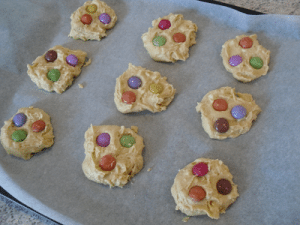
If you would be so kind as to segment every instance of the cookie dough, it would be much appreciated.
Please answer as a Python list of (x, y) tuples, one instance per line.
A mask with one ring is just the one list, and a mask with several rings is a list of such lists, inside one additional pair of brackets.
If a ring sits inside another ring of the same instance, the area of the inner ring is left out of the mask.
[(179, 171), (174, 180), (174, 183), (171, 189), (171, 192), (176, 204), (176, 209), (190, 216), (204, 215), (207, 214), (210, 218), (215, 219), (219, 218), (220, 213), (225, 213), (225, 211), (236, 199), (239, 195), (237, 191), (237, 186), (232, 182), (233, 177), (229, 171), (228, 167), (220, 160), (215, 160), (204, 158), (199, 158)]
[(136, 174), (143, 168), (143, 162), (142, 151), (144, 147), (143, 138), (137, 134), (138, 128), (132, 125), (131, 129), (120, 126), (111, 125), (95, 126), (91, 125), (91, 127), (86, 131), (85, 136), (84, 149), (85, 147), (85, 158), (82, 164), (82, 168), (84, 173), (87, 178), (95, 182), (105, 184), (111, 187), (117, 186), (122, 187)]
[(196, 24), (191, 21), (183, 19), (183, 15), (179, 14), (172, 14), (172, 13), (167, 16), (152, 21), (153, 28), (149, 28), (147, 32), (142, 35), (142, 39), (145, 47), (150, 55), (155, 61), (172, 62), (179, 60), (185, 61), (189, 56), (189, 47), (197, 43), (195, 42), (197, 28)]
[(250, 94), (243, 93), (239, 93), (235, 92), (235, 88), (227, 87), (222, 87), (222, 88), (208, 92), (203, 98), (201, 102), (197, 104), (196, 111), (201, 113), (202, 125), (204, 129), (208, 134), (210, 138), (219, 139), (234, 138), (249, 131), (251, 127), (253, 122), (261, 111), (261, 109), (255, 102)]
[(50, 116), (42, 110), (38, 108), (28, 107), (30, 108), (20, 108), (17, 113), (11, 118), (7, 121), (4, 122), (4, 125), (1, 129), (1, 134), (0, 138), (3, 146), (7, 153), (27, 160), (31, 158), (35, 153), (39, 152), (45, 148), (51, 147), (54, 142), (53, 128), (50, 121)]
[(72, 84), (74, 77), (79, 76), (81, 72), (81, 68), (90, 64), (92, 60), (85, 57), (87, 56), (86, 52), (79, 50), (71, 50), (58, 45), (48, 50), (44, 55), (37, 57), (31, 65), (27, 65), (28, 70), (27, 72), (32, 81), (40, 88), (50, 92), (54, 91), (60, 94), (65, 91), (67, 87), (68, 87)]
[(267, 74), (269, 67), (270, 51), (259, 45), (256, 34), (248, 36), (244, 35), (236, 36), (237, 38), (226, 41), (222, 48), (221, 55), (223, 59), (223, 64), (228, 72), (232, 73), (234, 78), (240, 81), (245, 82), (249, 82), (263, 75)]
[(98, 0), (89, 1), (85, 2), (83, 6), (79, 7), (71, 16), (71, 30), (69, 36), (75, 39), (81, 39), (85, 41), (88, 40), (96, 40), (100, 41), (103, 37), (107, 36), (106, 30), (113, 28), (117, 20), (117, 17), (113, 9), (109, 7), (106, 3)]
[(129, 63), (128, 69), (118, 78), (116, 80), (116, 84), (114, 96), (114, 100), (118, 110), (123, 113), (137, 112), (145, 110), (148, 110), (154, 113), (156, 112), (160, 112), (166, 109), (173, 99), (176, 91), (171, 84), (168, 83), (166, 77), (161, 77), (160, 72), (153, 72), (144, 68), (135, 66)]

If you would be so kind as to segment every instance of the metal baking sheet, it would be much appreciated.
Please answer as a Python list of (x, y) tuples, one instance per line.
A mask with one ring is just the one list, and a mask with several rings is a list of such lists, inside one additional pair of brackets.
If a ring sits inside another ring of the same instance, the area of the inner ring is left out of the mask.
[[(106, 0), (107, 4), (114, 9), (118, 17), (117, 24), (102, 41), (81, 41), (68, 38), (70, 27), (70, 15), (83, 4), (84, 0), (48, 1), (23, 0), (25, 1), (2, 1), (0, 12), (1, 42), (0, 75), (2, 79), (0, 85), (1, 100), (0, 121), (4, 122), (16, 113), (19, 108), (33, 106), (43, 109), (51, 116), (54, 129), (55, 145), (27, 161), (8, 155), (0, 145), (0, 182), (2, 187), (19, 200), (39, 212), (63, 224), (181, 224), (185, 215), (175, 209), (175, 203), (169, 190), (178, 171), (197, 158), (204, 157), (222, 160), (229, 168), (238, 187), (240, 197), (217, 221), (205, 216), (190, 217), (188, 224), (297, 224), (300, 220), (299, 143), (299, 96), (300, 16), (278, 15), (248, 15), (226, 7), (192, 0), (178, 1), (128, 1)], [(84, 157), (84, 134), (90, 125), (100, 125), (139, 126), (139, 134), (144, 138), (144, 168), (123, 188), (110, 188), (86, 179), (81, 168)], [(250, 93), (263, 110), (249, 132), (237, 138), (219, 141), (210, 139), (201, 126), (201, 116), (194, 108), (207, 92), (225, 86), (235, 87), (238, 92)], [(128, 67), (128, 63), (162, 73), (177, 90), (175, 98), (166, 111), (153, 114), (149, 112), (122, 114), (118, 112), (113, 100), (115, 81)], [(197, 44), (190, 48), (190, 56), (185, 62), (163, 63), (153, 61), (143, 46), (141, 35), (148, 31), (152, 20), (177, 12), (198, 25)], [(69, 89), (61, 95), (40, 90), (29, 78), (26, 65), (55, 45), (86, 51), (92, 60), (92, 64), (85, 68)], [(237, 81), (224, 68), (220, 55), (222, 44), (238, 35), (257, 33), (260, 44), (271, 51), (270, 69), (267, 75), (247, 84)], [(84, 88), (80, 89), (77, 84), (83, 84)]]

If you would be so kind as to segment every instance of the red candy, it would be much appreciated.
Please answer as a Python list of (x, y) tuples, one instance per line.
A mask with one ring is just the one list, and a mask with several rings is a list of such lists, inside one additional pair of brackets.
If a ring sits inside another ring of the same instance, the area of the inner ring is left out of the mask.
[(175, 33), (173, 36), (173, 40), (178, 43), (185, 42), (186, 40), (186, 36), (184, 34), (180, 33)]
[(195, 186), (191, 188), (189, 192), (189, 197), (191, 197), (194, 201), (198, 202), (202, 200), (206, 197), (206, 192), (202, 187), (198, 186)]
[(165, 30), (170, 28), (171, 26), (171, 24), (169, 20), (166, 20), (164, 19), (160, 21), (158, 26), (161, 30)]
[(193, 166), (192, 171), (194, 175), (201, 177), (201, 176), (205, 176), (208, 172), (208, 165), (206, 163), (202, 162), (200, 162)]
[(116, 159), (111, 155), (106, 155), (102, 157), (100, 161), (99, 166), (100, 166), (102, 170), (106, 171), (110, 171), (114, 169), (116, 165)]
[(87, 25), (91, 24), (92, 20), (92, 16), (88, 14), (84, 14), (81, 18), (81, 22), (84, 24), (88, 24)]
[(135, 102), (136, 100), (136, 96), (134, 92), (130, 91), (125, 91), (127, 92), (124, 92), (122, 96), (122, 100), (124, 103), (131, 104)]
[(239, 45), (243, 48), (251, 48), (253, 43), (252, 39), (248, 37), (245, 37), (241, 39), (239, 43)]
[(40, 132), (44, 130), (46, 125), (44, 121), (42, 120), (37, 120), (39, 121), (35, 121), (32, 125), (32, 131), (35, 132)]
[(226, 101), (227, 100), (221, 99), (217, 99), (215, 100), (214, 100), (213, 104), (213, 108), (217, 111), (226, 111), (228, 107), (228, 105)]

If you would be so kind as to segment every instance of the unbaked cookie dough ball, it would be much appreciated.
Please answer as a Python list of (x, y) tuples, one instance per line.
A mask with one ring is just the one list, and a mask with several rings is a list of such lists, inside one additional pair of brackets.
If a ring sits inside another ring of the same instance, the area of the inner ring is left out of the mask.
[(255, 102), (250, 94), (242, 93), (235, 92), (235, 88), (227, 87), (222, 87), (222, 88), (208, 92), (198, 104), (196, 107), (197, 112), (201, 113), (202, 125), (204, 129), (208, 134), (210, 138), (219, 139), (234, 138), (249, 131), (251, 127), (253, 122), (261, 111), (261, 109)]
[(103, 37), (107, 36), (106, 30), (113, 28), (117, 20), (117, 17), (113, 9), (109, 7), (106, 3), (98, 0), (89, 1), (85, 2), (83, 6), (79, 7), (71, 16), (71, 30), (69, 36), (75, 39), (81, 39), (85, 41), (88, 40), (96, 40), (100, 41)]
[(28, 108), (20, 108), (17, 113), (11, 118), (7, 121), (4, 122), (4, 125), (1, 129), (1, 134), (0, 138), (3, 146), (7, 153), (27, 160), (31, 158), (35, 153), (39, 152), (45, 148), (51, 147), (54, 142), (53, 128), (50, 121), (50, 116), (41, 109), (37, 108), (30, 107)]
[(179, 171), (174, 180), (174, 183), (171, 189), (171, 192), (176, 204), (176, 209), (190, 216), (204, 215), (207, 214), (210, 218), (215, 219), (219, 218), (220, 213), (225, 213), (225, 211), (236, 199), (239, 195), (237, 191), (237, 186), (232, 182), (233, 177), (229, 171), (228, 167), (221, 161), (204, 158), (199, 158)]
[(172, 14), (172, 13), (167, 16), (152, 21), (152, 28), (149, 28), (147, 32), (142, 35), (142, 39), (145, 47), (150, 55), (155, 61), (172, 62), (179, 60), (185, 61), (189, 56), (189, 47), (197, 43), (195, 42), (197, 28), (196, 24), (191, 21), (183, 19), (183, 15), (179, 14)]
[(85, 147), (85, 158), (82, 164), (82, 168), (84, 173), (87, 178), (95, 182), (104, 184), (113, 187), (115, 186), (122, 187), (136, 174), (143, 168), (143, 161), (142, 152), (144, 147), (143, 138), (137, 134), (138, 128), (132, 125), (131, 129), (121, 126), (121, 127), (113, 125), (92, 126), (86, 131), (85, 136), (84, 149)]
[(27, 65), (28, 70), (27, 72), (32, 81), (40, 88), (50, 92), (54, 91), (60, 94), (66, 90), (72, 83), (74, 78), (79, 76), (81, 72), (81, 68), (90, 64), (91, 60), (86, 57), (87, 53), (83, 51), (79, 50), (71, 50), (58, 45), (49, 50), (43, 55), (38, 57), (33, 61), (32, 65)]
[(223, 64), (228, 72), (232, 73), (234, 78), (240, 81), (245, 82), (249, 82), (263, 75), (266, 75), (269, 69), (270, 51), (259, 45), (256, 34), (248, 36), (244, 35), (236, 36), (237, 38), (226, 41), (222, 48), (221, 55), (223, 59)]
[(161, 77), (160, 72), (153, 72), (144, 68), (135, 66), (129, 63), (128, 69), (119, 77), (116, 80), (116, 84), (114, 96), (114, 101), (116, 105), (118, 110), (123, 113), (137, 112), (145, 110), (148, 110), (154, 113), (156, 112), (160, 112), (166, 109), (173, 99), (176, 91), (171, 84), (168, 83), (166, 77)]

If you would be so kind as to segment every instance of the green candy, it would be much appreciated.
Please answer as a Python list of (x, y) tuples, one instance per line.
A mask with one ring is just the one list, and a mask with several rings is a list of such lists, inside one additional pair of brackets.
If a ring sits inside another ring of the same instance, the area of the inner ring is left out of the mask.
[(130, 135), (123, 135), (121, 139), (120, 140), (120, 144), (124, 147), (129, 148), (133, 146), (136, 142), (135, 143), (135, 138)]
[(54, 82), (58, 81), (60, 77), (61, 74), (59, 70), (57, 69), (52, 69), (48, 72), (47, 77), (48, 79)]
[(165, 38), (161, 36), (156, 36), (153, 40), (152, 42), (154, 46), (156, 46), (160, 47), (164, 45), (165, 45), (166, 41), (166, 38)]
[(27, 132), (24, 130), (18, 130), (14, 131), (11, 137), (13, 141), (17, 142), (21, 142), (25, 140), (27, 136)]
[(263, 60), (259, 57), (252, 57), (250, 60), (250, 65), (255, 69), (259, 69), (263, 67)]

